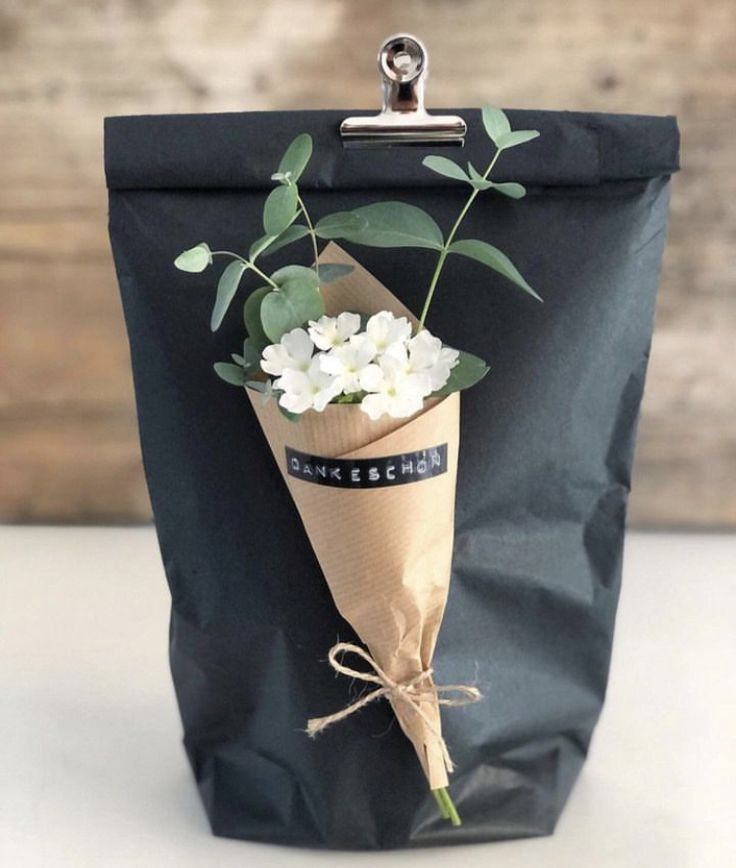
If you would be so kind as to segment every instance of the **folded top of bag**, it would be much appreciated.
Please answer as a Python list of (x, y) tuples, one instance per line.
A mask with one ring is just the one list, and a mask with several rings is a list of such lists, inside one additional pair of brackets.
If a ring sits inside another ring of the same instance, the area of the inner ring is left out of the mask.
[[(420, 165), (425, 154), (441, 153), (464, 164), (469, 160), (482, 172), (492, 152), (477, 109), (449, 109), (467, 120), (469, 130), (463, 148), (442, 148), (435, 145), (345, 148), (339, 133), (341, 119), (356, 112), (344, 110), (314, 110), (106, 117), (105, 122), (105, 165), (109, 189), (236, 188), (272, 188), (270, 176), (287, 145), (298, 133), (309, 132), (314, 140), (316, 155), (299, 183), (303, 188), (346, 189), (451, 186), (458, 183), (438, 176)], [(508, 110), (512, 129), (539, 129), (541, 137), (521, 148), (509, 149), (499, 161), (493, 180), (514, 180), (527, 185), (558, 186), (593, 185), (608, 181), (650, 178), (669, 174), (679, 169), (679, 135), (676, 118), (558, 111)]]

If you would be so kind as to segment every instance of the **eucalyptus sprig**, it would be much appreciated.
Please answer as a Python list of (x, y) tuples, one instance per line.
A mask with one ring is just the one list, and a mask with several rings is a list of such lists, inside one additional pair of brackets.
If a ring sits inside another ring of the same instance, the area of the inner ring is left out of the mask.
[[(319, 240), (341, 239), (358, 244), (383, 248), (419, 247), (437, 252), (437, 260), (419, 318), (418, 331), (423, 330), (446, 262), (452, 254), (475, 260), (499, 274), (536, 299), (542, 301), (506, 254), (486, 241), (474, 238), (456, 238), (461, 226), (479, 193), (489, 190), (517, 200), (527, 194), (525, 188), (517, 182), (495, 182), (490, 177), (502, 152), (535, 139), (540, 134), (535, 130), (512, 130), (507, 116), (499, 109), (487, 106), (482, 109), (482, 124), (494, 148), (485, 171), (480, 172), (469, 161), (466, 168), (444, 156), (426, 156), (422, 164), (437, 174), (467, 184), (471, 191), (446, 236), (431, 215), (415, 205), (399, 201), (379, 202), (322, 217), (316, 223), (312, 220), (298, 184), (313, 155), (313, 143), (309, 134), (299, 134), (287, 148), (271, 178), (277, 184), (263, 203), (263, 234), (250, 245), (247, 256), (226, 250), (211, 250), (205, 241), (181, 253), (173, 264), (182, 271), (201, 272), (213, 263), (213, 258), (220, 255), (231, 259), (219, 278), (210, 324), (212, 331), (219, 329), (247, 273), (255, 274), (260, 285), (250, 291), (243, 305), (243, 318), (247, 333), (241, 353), (231, 355), (232, 362), (217, 362), (214, 369), (223, 380), (238, 386), (251, 385), (270, 397), (278, 392), (258, 381), (262, 351), (267, 345), (278, 343), (285, 334), (323, 316), (325, 307), (319, 287), (348, 273), (352, 266), (319, 262)], [(462, 350), (446, 384), (435, 394), (442, 395), (470, 387), (486, 374), (489, 366), (479, 357)], [(308, 237), (314, 265), (290, 264), (268, 274), (260, 262), (280, 249)]]
[[(213, 263), (213, 257), (224, 256), (232, 260), (223, 270), (219, 279), (210, 321), (211, 331), (216, 331), (221, 325), (239, 289), (244, 275), (250, 271), (262, 285), (252, 290), (244, 303), (243, 318), (247, 333), (242, 354), (232, 354), (232, 362), (219, 362), (214, 366), (218, 375), (229, 383), (243, 385), (259, 371), (260, 355), (265, 346), (279, 341), (285, 333), (323, 315), (325, 309), (319, 286), (346, 275), (353, 267), (335, 263), (319, 264), (318, 238), (328, 240), (362, 228), (364, 221), (357, 215), (344, 212), (325, 216), (315, 224), (309, 214), (298, 183), (312, 156), (313, 144), (309, 134), (301, 134), (291, 142), (272, 177), (277, 184), (265, 200), (262, 218), (264, 233), (250, 245), (247, 257), (228, 250), (211, 250), (207, 243), (202, 242), (180, 254), (173, 263), (178, 269), (188, 272), (202, 272)], [(307, 236), (311, 242), (314, 265), (310, 267), (300, 264), (287, 265), (269, 274), (256, 262)]]
[[(415, 247), (433, 250), (438, 253), (437, 263), (431, 278), (419, 320), (419, 330), (424, 328), (439, 280), (449, 255), (454, 254), (475, 260), (503, 276), (537, 300), (542, 301), (506, 254), (486, 241), (472, 238), (456, 240), (456, 236), (476, 197), (483, 191), (492, 190), (515, 200), (527, 195), (524, 186), (515, 182), (495, 182), (489, 178), (500, 156), (504, 151), (531, 141), (540, 135), (536, 130), (512, 130), (507, 116), (501, 109), (486, 105), (482, 110), (482, 120), (485, 132), (495, 148), (485, 170), (482, 174), (468, 161), (467, 170), (446, 156), (426, 156), (422, 164), (437, 174), (469, 184), (471, 191), (446, 237), (433, 217), (421, 208), (401, 201), (380, 202), (360, 207), (351, 212), (363, 219), (364, 225), (360, 229), (347, 232), (341, 236), (344, 240), (364, 245), (385, 248)], [(484, 361), (472, 354), (461, 352), (460, 359), (444, 391), (448, 392), (471, 387), (489, 370)]]

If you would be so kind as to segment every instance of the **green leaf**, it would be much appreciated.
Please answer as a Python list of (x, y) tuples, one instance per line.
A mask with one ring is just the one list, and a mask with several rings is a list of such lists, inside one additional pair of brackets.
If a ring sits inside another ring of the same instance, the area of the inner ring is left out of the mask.
[(271, 278), (277, 285), (282, 286), (287, 283), (295, 280), (303, 282), (307, 284), (312, 288), (318, 288), (319, 282), (315, 270), (309, 267), (298, 265), (288, 265), (277, 270), (270, 275)]
[(242, 261), (237, 260), (230, 263), (224, 270), (218, 283), (216, 299), (212, 312), (210, 326), (213, 332), (217, 330), (221, 324), (232, 300), (236, 293), (242, 276), (247, 267)]
[(540, 133), (535, 130), (520, 130), (509, 132), (499, 138), (496, 143), (499, 150), (504, 150), (530, 141), (539, 137)]
[(297, 182), (307, 165), (311, 157), (313, 148), (312, 140), (310, 134), (302, 133), (295, 138), (288, 147), (281, 160), (278, 167), (278, 173), (285, 176), (288, 172), (291, 182)]
[(485, 361), (475, 355), (461, 351), (456, 366), (451, 370), (449, 379), (443, 388), (434, 393), (435, 396), (448, 394), (469, 388), (481, 380), (487, 373), (489, 369)]
[(247, 387), (264, 395), (268, 393), (271, 381), (269, 380), (267, 381), (249, 380), (245, 382)]
[(249, 341), (252, 345), (259, 353), (271, 342), (263, 329), (261, 318), (261, 305), (263, 300), (273, 289), (269, 286), (264, 286), (253, 291), (246, 300), (244, 306), (244, 321), (249, 337)]
[(285, 333), (304, 324), (308, 320), (317, 319), (324, 314), (324, 304), (318, 289), (304, 281), (294, 279), (284, 284), (280, 290), (275, 290), (266, 295), (261, 304), (261, 320), (265, 334), (273, 343), (278, 342)]
[(482, 121), (487, 134), (497, 147), (500, 147), (498, 141), (502, 136), (509, 133), (511, 129), (509, 121), (507, 117), (503, 111), (492, 106), (484, 106), (482, 109)]
[(513, 199), (520, 199), (524, 197), (527, 191), (523, 185), (515, 182), (502, 182), (498, 183), (492, 182), (491, 188), (504, 195)]
[(251, 337), (247, 337), (244, 341), (243, 351), (244, 365), (246, 372), (251, 372), (254, 370), (260, 371), (261, 354), (262, 350), (258, 348)]
[(448, 158), (441, 156), (426, 156), (423, 161), (423, 165), (438, 174), (447, 177), (466, 182), (471, 182), (464, 170), (456, 163)]
[(324, 239), (334, 239), (347, 237), (346, 235), (355, 233), (363, 229), (367, 226), (367, 220), (353, 212), (345, 211), (343, 212), (335, 212), (320, 219), (315, 226), (315, 231), (317, 236)]
[(329, 283), (339, 279), (352, 272), (354, 269), (353, 265), (332, 263), (319, 264), (319, 279), (321, 284)]
[(272, 236), (279, 236), (293, 220), (296, 214), (297, 206), (297, 188), (293, 185), (275, 187), (268, 196), (264, 205), (263, 222), (265, 233)]
[(483, 177), (475, 168), (471, 162), (468, 162), (468, 171), (471, 185), (476, 189), (481, 190), (487, 190), (493, 186), (493, 182)]
[(468, 167), (470, 178), (470, 182), (476, 189), (483, 190), (493, 189), (500, 193), (515, 199), (519, 199), (526, 195), (526, 189), (520, 184), (513, 182), (505, 182), (497, 183), (484, 178), (477, 171), (470, 161)]
[(234, 363), (239, 365), (243, 368), (245, 365), (245, 360), (243, 356), (238, 354), (232, 353), (231, 357)]
[(218, 376), (226, 382), (236, 386), (244, 386), (246, 381), (246, 374), (244, 369), (239, 365), (229, 363), (219, 362), (214, 364), (214, 369)]
[(206, 267), (212, 263), (212, 256), (210, 248), (206, 243), (202, 242), (194, 247), (184, 251), (175, 259), (174, 264), (177, 269), (187, 272), (194, 273), (202, 272)]
[(483, 241), (474, 239), (467, 239), (453, 242), (449, 248), (450, 252), (459, 254), (478, 261), (504, 276), (538, 300), (542, 300), (526, 281), (508, 257), (495, 247)]
[(418, 207), (399, 201), (389, 201), (369, 205), (358, 208), (353, 212), (366, 220), (367, 225), (357, 232), (343, 234), (346, 240), (365, 245), (384, 248), (407, 247), (415, 247), (442, 250), (443, 238), (440, 228), (430, 215)]
[(347, 394), (343, 394), (336, 396), (333, 400), (334, 403), (341, 404), (352, 404), (361, 403), (366, 394), (367, 393), (360, 391), (362, 392), (358, 392)]
[(293, 423), (298, 423), (300, 419), (300, 415), (289, 411), (277, 402), (277, 405), (282, 416), (283, 416), (289, 421)]
[(263, 253), (264, 257), (271, 255), (280, 249), (304, 237), (309, 234), (308, 228), (302, 224), (292, 224), (286, 228), (283, 232), (264, 249)]
[(271, 235), (264, 235), (252, 243), (249, 249), (248, 258), (251, 262), (255, 261), (257, 257), (273, 243), (276, 237)]

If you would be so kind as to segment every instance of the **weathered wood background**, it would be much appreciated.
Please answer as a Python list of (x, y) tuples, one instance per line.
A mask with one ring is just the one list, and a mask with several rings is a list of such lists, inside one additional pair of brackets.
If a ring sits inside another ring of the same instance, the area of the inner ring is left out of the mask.
[(106, 232), (106, 207), (101, 148), (102, 117), (109, 114), (309, 107), (374, 107), (377, 103), (374, 51), (385, 36), (400, 29), (418, 33), (430, 47), (433, 70), (429, 94), (431, 106), (490, 102), (515, 107), (565, 108), (678, 115), (683, 133), (683, 173), (674, 179), (672, 220), (638, 450), (631, 521), (646, 526), (736, 526), (736, 236), (736, 9), (732, 0), (516, 0), (512, 3), (463, 0), (349, 2), (345, 0), (171, 0), (5, 0), (0, 8), (0, 519), (15, 521), (129, 521), (149, 518), (149, 506), (140, 463), (127, 349)]

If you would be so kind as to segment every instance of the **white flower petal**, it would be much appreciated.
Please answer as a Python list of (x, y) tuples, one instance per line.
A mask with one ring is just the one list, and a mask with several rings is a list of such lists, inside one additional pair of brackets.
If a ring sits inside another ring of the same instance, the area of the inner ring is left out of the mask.
[(283, 393), (279, 398), (279, 404), (290, 412), (298, 414), (303, 413), (312, 408), (312, 401), (309, 395), (300, 395), (288, 393)]
[(362, 390), (369, 392), (375, 392), (379, 389), (384, 377), (381, 367), (377, 364), (369, 364), (360, 371), (359, 378), (359, 382)]
[(278, 377), (289, 365), (291, 357), (283, 346), (279, 344), (274, 344), (266, 347), (263, 351), (263, 356), (261, 362), (261, 367), (265, 372)]
[(319, 391), (313, 398), (313, 408), (321, 413), (331, 401), (340, 394), (341, 389), (339, 380), (336, 377), (335, 380), (329, 385)]
[(418, 395), (407, 394), (390, 398), (387, 403), (387, 410), (390, 416), (394, 418), (405, 418), (413, 415), (421, 410), (423, 405), (422, 397)]
[(341, 346), (360, 329), (360, 315), (348, 312), (343, 312), (337, 317), (322, 316), (318, 321), (309, 321), (309, 334), (315, 345), (321, 350), (326, 351)]
[(413, 371), (418, 371), (425, 370), (436, 364), (440, 357), (442, 348), (442, 344), (440, 340), (430, 334), (427, 330), (423, 330), (416, 336), (410, 340), (408, 345), (410, 366)]
[(390, 344), (400, 341), (408, 341), (411, 334), (411, 325), (406, 317), (396, 317), (390, 311), (382, 311), (370, 317), (366, 326), (366, 333), (376, 346), (378, 352), (384, 352)]
[(314, 351), (314, 345), (308, 333), (302, 328), (296, 328), (282, 336), (281, 343), (285, 348), (292, 358), (299, 362), (304, 363), (310, 360)]
[(337, 334), (337, 318), (326, 316), (322, 316), (318, 321), (309, 321), (309, 335), (317, 348), (321, 350), (328, 350), (334, 345), (334, 341)]
[(334, 376), (338, 376), (342, 374), (343, 370), (343, 364), (339, 357), (332, 352), (330, 353), (320, 353), (318, 357), (320, 362), (321, 370)]
[(336, 324), (336, 330), (339, 338), (343, 343), (359, 331), (361, 322), (359, 314), (344, 312), (337, 317)]
[(377, 420), (387, 412), (386, 399), (383, 394), (372, 393), (365, 396), (361, 402), (361, 410), (367, 414), (373, 421)]

